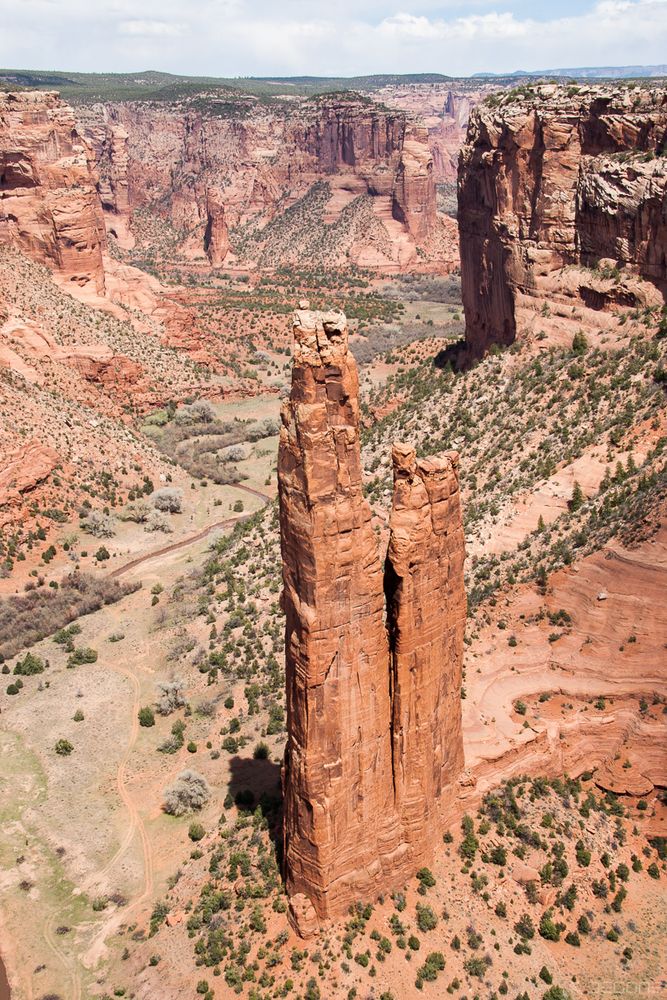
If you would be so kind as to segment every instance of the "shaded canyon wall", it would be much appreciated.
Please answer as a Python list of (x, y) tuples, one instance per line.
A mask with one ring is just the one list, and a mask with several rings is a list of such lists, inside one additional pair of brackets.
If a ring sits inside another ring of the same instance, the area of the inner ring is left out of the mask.
[[(473, 111), (459, 164), (458, 193), (463, 302), (466, 316), (466, 350), (469, 358), (479, 358), (491, 344), (512, 344), (517, 332), (516, 307), (521, 296), (541, 296), (559, 271), (568, 266), (593, 268), (600, 262), (649, 282), (665, 296), (667, 285), (667, 97), (662, 90), (636, 90), (626, 87), (569, 88), (543, 85), (525, 94), (493, 98)], [(595, 308), (618, 304), (633, 305), (633, 293), (611, 290), (600, 297), (584, 274), (579, 291), (582, 301)]]

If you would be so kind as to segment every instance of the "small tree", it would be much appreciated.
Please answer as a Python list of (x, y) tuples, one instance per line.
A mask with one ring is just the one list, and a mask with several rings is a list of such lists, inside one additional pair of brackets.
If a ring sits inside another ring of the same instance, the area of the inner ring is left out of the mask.
[(81, 522), (81, 527), (90, 534), (97, 538), (112, 538), (115, 534), (115, 519), (101, 511), (90, 511)]
[(211, 794), (210, 788), (205, 778), (194, 770), (185, 770), (179, 775), (174, 783), (165, 790), (163, 808), (166, 813), (176, 816), (180, 816), (192, 811), (199, 811), (209, 799)]
[(583, 491), (579, 483), (575, 480), (572, 496), (569, 503), (569, 507), (571, 511), (576, 511), (583, 505), (585, 498)]
[(138, 713), (139, 725), (147, 728), (155, 725), (155, 716), (151, 707), (142, 707)]
[(168, 715), (187, 704), (183, 693), (185, 685), (183, 681), (179, 679), (174, 679), (170, 681), (161, 681), (157, 683), (158, 697), (156, 705), (156, 709), (160, 715)]
[(588, 342), (586, 337), (582, 330), (578, 330), (574, 335), (572, 343), (572, 351), (575, 355), (580, 356), (584, 354), (588, 347)]
[(180, 513), (182, 510), (182, 492), (175, 488), (163, 488), (154, 492), (151, 498), (154, 508), (160, 511), (170, 513)]

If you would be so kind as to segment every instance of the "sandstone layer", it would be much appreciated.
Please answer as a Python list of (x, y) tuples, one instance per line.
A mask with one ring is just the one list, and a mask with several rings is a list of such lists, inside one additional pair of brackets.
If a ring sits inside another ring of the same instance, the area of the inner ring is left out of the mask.
[[(287, 741), (284, 768), (284, 865), (292, 919), (301, 934), (309, 933), (320, 919), (343, 915), (352, 902), (398, 887), (431, 851), (438, 834), (442, 792), (454, 783), (462, 766), (460, 687), (465, 599), (463, 589), (463, 538), (455, 456), (417, 463), (409, 449), (396, 448), (396, 489), (388, 567), (384, 577), (369, 506), (363, 495), (359, 439), (358, 379), (343, 313), (300, 311), (295, 314), (295, 348), (291, 395), (283, 407), (278, 472), (286, 629)], [(389, 598), (385, 623), (385, 590)]]
[[(354, 262), (369, 262), (374, 253), (379, 264), (394, 265), (416, 259), (416, 247), (425, 244), (428, 253), (438, 256), (452, 234), (440, 232), (433, 167), (428, 132), (415, 117), (398, 110), (390, 110), (357, 95), (268, 103), (233, 94), (227, 102), (204, 97), (163, 106), (139, 102), (109, 103), (76, 109), (85, 133), (95, 151), (99, 165), (101, 195), (109, 227), (119, 238), (131, 228), (136, 212), (157, 212), (180, 238), (183, 249), (195, 257), (206, 252), (213, 266), (220, 266), (229, 251), (228, 234), (238, 231), (235, 242), (238, 253), (244, 255), (243, 239), (252, 231), (261, 245), (261, 230), (323, 182), (330, 186), (323, 222), (330, 226), (365, 198), (370, 199), (374, 218), (373, 227), (384, 233), (370, 248), (361, 232), (346, 249)], [(289, 256), (285, 239), (280, 251)]]
[[(654, 291), (667, 295), (667, 168), (664, 157), (667, 122), (667, 98), (662, 93), (606, 86), (571, 88), (542, 85), (518, 97), (514, 94), (491, 100), (473, 111), (459, 166), (458, 189), (463, 302), (466, 316), (466, 352), (468, 359), (480, 357), (491, 344), (510, 345), (517, 335), (516, 305), (525, 297), (546, 297), (564, 268), (601, 269), (615, 280), (601, 292), (588, 272), (578, 277), (576, 292), (585, 305), (598, 309), (616, 305), (644, 305)], [(626, 278), (638, 278), (652, 286), (644, 293), (629, 285)]]
[(52, 92), (0, 93), (0, 241), (11, 243), (36, 260), (47, 265), (78, 285), (90, 285), (100, 294), (104, 289), (103, 251), (105, 244), (105, 226), (97, 190), (92, 151), (78, 133), (72, 109)]

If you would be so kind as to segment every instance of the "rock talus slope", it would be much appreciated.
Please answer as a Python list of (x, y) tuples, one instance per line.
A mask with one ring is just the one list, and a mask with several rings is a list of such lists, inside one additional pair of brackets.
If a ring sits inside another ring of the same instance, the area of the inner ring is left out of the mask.
[(78, 133), (72, 109), (51, 92), (0, 94), (0, 241), (16, 245), (34, 259), (49, 266), (67, 279), (80, 285), (90, 284), (98, 294), (104, 292), (104, 272), (102, 254), (105, 244), (105, 229), (101, 206), (96, 188), (93, 153)]
[(354, 360), (347, 348), (347, 326), (344, 314), (297, 311), (295, 318), (295, 349), (291, 397), (283, 406), (278, 472), (286, 629), (287, 741), (284, 768), (284, 864), (293, 922), (301, 933), (310, 933), (321, 919), (343, 915), (351, 903), (398, 886), (430, 852), (438, 834), (440, 795), (454, 784), (463, 765), (460, 689), (465, 598), (463, 588), (463, 541), (456, 455), (416, 463), (409, 448), (395, 449), (396, 487), (388, 568), (384, 577), (368, 504), (363, 495), (359, 442), (358, 379)]
[(667, 168), (664, 157), (667, 128), (667, 98), (661, 93), (614, 87), (569, 88), (544, 85), (519, 98), (511, 94), (474, 109), (460, 159), (458, 185), (463, 301), (465, 306), (467, 355), (478, 359), (491, 344), (510, 345), (517, 333), (516, 308), (522, 297), (544, 295), (553, 289), (554, 276), (568, 266), (594, 268), (601, 261), (622, 272), (618, 287), (600, 294), (583, 276), (577, 292), (586, 305), (599, 309), (611, 304), (645, 304), (637, 291), (623, 288), (625, 274), (651, 283), (664, 297), (667, 292)]

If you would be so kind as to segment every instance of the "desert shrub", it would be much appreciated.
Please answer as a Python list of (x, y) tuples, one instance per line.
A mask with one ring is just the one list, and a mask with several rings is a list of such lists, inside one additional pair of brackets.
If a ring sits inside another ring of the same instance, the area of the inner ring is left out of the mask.
[(200, 810), (206, 804), (211, 794), (210, 788), (205, 778), (194, 770), (185, 770), (179, 774), (175, 782), (164, 791), (163, 810), (170, 815), (180, 816), (192, 811)]
[(16, 664), (13, 671), (14, 675), (29, 676), (42, 673), (45, 668), (44, 660), (32, 653), (27, 653), (23, 660), (19, 660)]
[(131, 521), (142, 524), (146, 522), (151, 511), (151, 505), (144, 499), (128, 503), (120, 515), (122, 520)]
[(427, 905), (423, 905), (418, 903), (416, 908), (417, 916), (417, 924), (420, 931), (425, 932), (434, 929), (437, 924), (437, 918), (431, 907)]
[(100, 546), (97, 550), (94, 555), (95, 560), (98, 562), (106, 561), (110, 558), (110, 554), (108, 550), (105, 546)]
[(269, 758), (270, 752), (268, 745), (262, 741), (257, 744), (254, 749), (253, 754), (253, 758), (257, 760), (265, 760)]
[(183, 681), (179, 679), (174, 679), (169, 681), (161, 681), (157, 683), (158, 698), (156, 704), (156, 709), (160, 715), (166, 716), (186, 705), (186, 700), (183, 693), (185, 685)]
[(198, 822), (194, 822), (189, 825), (188, 834), (189, 838), (194, 842), (200, 841), (205, 835), (205, 830), (202, 824)]
[(252, 424), (246, 428), (244, 436), (247, 441), (255, 442), (264, 438), (274, 436), (279, 433), (280, 425), (279, 419), (271, 418), (266, 418)]
[(183, 499), (181, 490), (174, 488), (163, 488), (154, 492), (151, 497), (154, 508), (160, 511), (170, 513), (180, 513), (182, 510), (182, 501)]
[(81, 522), (81, 528), (96, 538), (112, 538), (115, 534), (115, 519), (108, 514), (98, 510), (88, 512), (85, 517)]
[(187, 404), (182, 406), (177, 409), (174, 417), (176, 424), (181, 425), (205, 423), (210, 423), (214, 421), (215, 417), (215, 413), (211, 404), (205, 400), (198, 400), (191, 404)]
[(62, 756), (69, 756), (73, 752), (74, 746), (68, 740), (63, 738), (57, 741), (54, 747), (56, 753)]
[(169, 533), (173, 530), (165, 513), (154, 509), (149, 515), (144, 525), (144, 530), (151, 533), (156, 532)]
[(97, 661), (98, 655), (97, 651), (90, 647), (80, 647), (73, 650), (67, 661), (67, 667), (72, 668), (84, 664), (93, 663)]
[(155, 716), (151, 707), (142, 707), (138, 713), (139, 725), (147, 728), (155, 725)]

